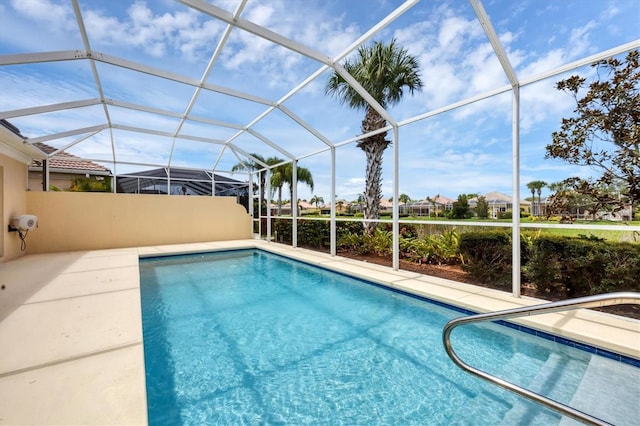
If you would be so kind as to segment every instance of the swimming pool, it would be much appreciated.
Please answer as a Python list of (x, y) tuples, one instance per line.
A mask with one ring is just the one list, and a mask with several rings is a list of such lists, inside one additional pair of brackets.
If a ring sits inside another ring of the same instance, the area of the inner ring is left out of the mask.
[[(510, 424), (564, 424), (567, 419), (464, 373), (452, 364), (444, 352), (441, 341), (442, 326), (461, 312), (309, 265), (256, 250), (143, 259), (140, 264), (149, 424)], [(640, 414), (633, 401), (640, 397), (638, 368), (495, 324), (462, 327), (451, 336), (458, 353), (471, 364), (617, 424), (631, 424)]]

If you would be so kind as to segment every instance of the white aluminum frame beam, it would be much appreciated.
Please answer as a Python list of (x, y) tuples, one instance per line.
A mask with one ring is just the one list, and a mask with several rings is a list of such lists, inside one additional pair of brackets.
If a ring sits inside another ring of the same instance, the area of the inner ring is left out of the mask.
[[(99, 74), (95, 62), (92, 58), (91, 52), (92, 52), (82, 15), (77, 0), (72, 0), (72, 4), (78, 27), (85, 50), (89, 55), (89, 62), (94, 80), (95, 86), (98, 91), (100, 100), (103, 101), (105, 98)], [(112, 130), (109, 128), (110, 141), (111, 143), (112, 157), (114, 164), (116, 164), (116, 159), (115, 142)], [(109, 111), (106, 105), (102, 102), (102, 108), (108, 125), (111, 126), (112, 122)]]
[[(116, 124), (112, 124), (110, 128), (132, 132), (148, 134), (173, 138), (174, 136), (172, 132), (160, 131), (137, 127), (125, 125)], [(214, 144), (219, 145), (224, 145), (224, 141), (204, 137), (181, 134), (175, 137), (179, 139), (189, 140)]]
[(251, 128), (247, 128), (246, 131), (247, 132), (262, 141), (266, 144), (279, 152), (284, 155), (291, 160), (295, 160), (295, 156), (268, 139), (265, 136)]
[(81, 134), (94, 132), (98, 131), (98, 132), (108, 128), (109, 126), (106, 124), (102, 124), (100, 125), (90, 126), (88, 127), (75, 129), (63, 132), (32, 138), (27, 139), (25, 142), (29, 144), (33, 144), (35, 143), (58, 139)]
[(245, 19), (241, 18), (235, 18), (234, 15), (222, 9), (201, 0), (178, 0), (179, 2), (210, 16), (248, 32), (312, 59), (318, 62), (328, 65), (332, 64), (331, 58), (310, 48), (285, 37)]
[[(184, 112), (181, 117), (179, 122), (174, 132), (174, 139), (172, 143), (168, 162), (170, 167), (175, 147), (175, 138), (179, 133), (184, 125), (186, 119), (192, 110), (198, 98), (203, 86), (206, 82), (210, 74), (228, 39), (233, 27), (228, 24), (202, 75), (199, 86), (195, 88), (194, 92)], [(247, 0), (242, 0), (238, 5), (234, 13), (234, 18), (238, 18), (240, 15), (246, 4)], [(215, 185), (212, 194), (215, 195)]]
[(512, 87), (512, 209), (512, 292), (514, 297), (520, 297), (521, 287), (521, 261), (520, 238), (520, 190), (519, 186), (520, 168), (519, 148), (520, 142), (519, 126), (520, 94), (520, 84), (515, 71), (511, 64), (503, 47), (480, 0), (469, 0), (473, 8), (477, 18), (481, 24), (504, 71)]
[(27, 116), (59, 111), (92, 106), (101, 104), (103, 102), (98, 98), (93, 98), (84, 100), (65, 102), (40, 106), (6, 111), (0, 113), (0, 119), (7, 119), (17, 117)]
[(514, 88), (519, 85), (518, 79), (515, 71), (512, 66), (502, 45), (480, 0), (469, 0), (478, 20), (482, 26), (489, 41), (509, 81)]

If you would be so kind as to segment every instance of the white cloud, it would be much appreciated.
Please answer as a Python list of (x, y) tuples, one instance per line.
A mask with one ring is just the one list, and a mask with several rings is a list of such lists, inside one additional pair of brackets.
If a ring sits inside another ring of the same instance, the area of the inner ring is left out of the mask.
[(590, 39), (591, 31), (598, 26), (595, 21), (590, 21), (585, 25), (571, 30), (570, 36), (568, 42), (570, 56), (572, 59), (580, 57), (592, 52), (594, 47)]
[(92, 44), (140, 49), (151, 56), (159, 58), (170, 53), (178, 52), (182, 54), (185, 59), (192, 60), (200, 53), (205, 52), (209, 56), (215, 47), (217, 35), (221, 32), (223, 25), (216, 21), (204, 19), (192, 10), (160, 13), (155, 13), (150, 9), (145, 1), (136, 1), (126, 10), (126, 19), (120, 19), (98, 9), (87, 9), (83, 14), (89, 33)]
[(69, 4), (61, 4), (55, 3), (49, 0), (11, 0), (12, 7), (20, 14), (36, 21), (58, 31), (72, 31), (78, 28), (74, 17), (73, 10)]

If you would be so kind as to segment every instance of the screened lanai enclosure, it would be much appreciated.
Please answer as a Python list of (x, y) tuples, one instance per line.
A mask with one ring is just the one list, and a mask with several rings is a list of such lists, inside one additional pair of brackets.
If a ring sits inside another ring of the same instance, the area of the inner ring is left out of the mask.
[[(592, 63), (612, 57), (622, 58), (640, 46), (640, 4), (635, 0), (611, 1), (423, 1), (351, 1), (157, 0), (135, 1), (51, 0), (28, 2), (17, 0), (0, 4), (2, 31), (0, 38), (0, 117), (18, 128), (26, 144), (44, 143), (55, 148), (48, 159), (65, 152), (108, 168), (114, 176), (113, 192), (160, 191), (175, 195), (223, 195), (226, 190), (239, 190), (253, 197), (246, 207), (255, 218), (255, 232), (271, 240), (272, 208), (253, 210), (263, 197), (271, 205), (276, 193), (271, 177), (281, 166), (290, 165), (292, 183), (281, 191), (287, 199), (311, 201), (320, 197), (330, 208), (330, 253), (336, 255), (336, 223), (342, 220), (363, 222), (362, 218), (337, 217), (337, 200), (356, 200), (365, 189), (366, 156), (360, 147), (362, 141), (382, 133), (388, 142), (381, 168), (381, 195), (393, 203), (392, 214), (385, 220), (393, 231), (393, 268), (399, 268), (398, 236), (401, 223), (398, 200), (403, 193), (418, 201), (442, 196), (454, 201), (459, 194), (508, 193), (515, 211), (519, 211), (530, 181), (554, 182), (576, 175), (587, 177), (594, 171), (546, 157), (545, 148), (564, 117), (570, 117), (576, 105), (573, 97), (555, 88), (557, 81), (579, 74), (589, 81), (599, 76)], [(402, 93), (399, 103), (381, 104), (350, 74), (348, 65), (363, 47), (393, 41), (417, 60), (422, 87)], [(564, 225), (524, 224), (516, 213), (509, 222), (465, 223), (513, 230), (513, 294), (520, 295), (520, 228)], [(356, 109), (326, 91), (331, 75), (341, 78), (368, 106)], [(364, 109), (374, 110), (385, 122), (381, 129), (363, 134)], [(291, 208), (292, 245), (298, 246), (297, 226), (307, 218)], [(313, 185), (298, 184), (298, 171), (304, 169), (313, 175)], [(607, 230), (610, 225), (576, 225)], [(161, 178), (165, 189), (153, 186)], [(455, 226), (445, 220), (436, 224)]]

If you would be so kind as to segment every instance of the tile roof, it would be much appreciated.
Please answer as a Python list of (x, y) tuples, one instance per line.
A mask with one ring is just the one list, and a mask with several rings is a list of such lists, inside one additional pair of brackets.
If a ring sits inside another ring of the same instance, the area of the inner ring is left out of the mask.
[[(111, 173), (110, 169), (93, 162), (86, 160), (81, 160), (80, 158), (66, 152), (60, 151), (54, 157), (49, 159), (49, 165), (50, 169), (56, 169), (57, 171), (64, 170), (71, 172), (88, 172), (86, 171), (94, 172)], [(33, 144), (36, 147), (45, 153), (50, 154), (57, 150), (57, 149), (46, 144), (37, 142)], [(31, 167), (42, 167), (42, 160), (36, 159), (32, 161)]]

